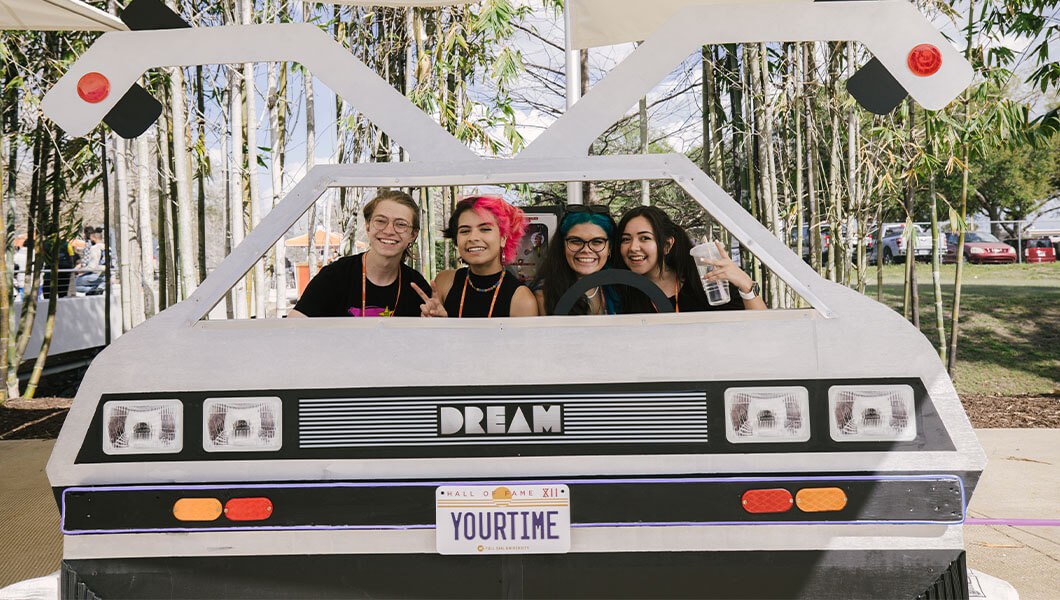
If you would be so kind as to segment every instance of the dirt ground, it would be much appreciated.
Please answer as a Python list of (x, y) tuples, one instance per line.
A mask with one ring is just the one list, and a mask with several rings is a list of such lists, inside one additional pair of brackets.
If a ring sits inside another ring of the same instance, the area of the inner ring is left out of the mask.
[[(967, 395), (961, 399), (974, 428), (1060, 428), (1060, 395), (1050, 396), (1018, 397)], [(0, 408), (0, 440), (29, 439), (49, 439), (57, 437), (71, 402), (70, 398), (46, 397), (30, 400), (18, 399)]]

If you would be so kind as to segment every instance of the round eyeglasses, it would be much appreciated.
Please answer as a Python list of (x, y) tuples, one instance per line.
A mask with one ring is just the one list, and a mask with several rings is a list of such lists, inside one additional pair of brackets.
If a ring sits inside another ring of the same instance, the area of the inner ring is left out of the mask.
[(587, 246), (592, 251), (598, 253), (603, 251), (607, 245), (608, 239), (603, 237), (593, 238), (588, 240), (577, 237), (571, 236), (565, 238), (565, 244), (568, 250), (572, 252), (578, 252)]
[(399, 234), (403, 234), (409, 232), (413, 226), (409, 222), (401, 219), (391, 220), (382, 216), (375, 216), (370, 221), (372, 228), (379, 231), (385, 230), (388, 226), (392, 225), (395, 232)]

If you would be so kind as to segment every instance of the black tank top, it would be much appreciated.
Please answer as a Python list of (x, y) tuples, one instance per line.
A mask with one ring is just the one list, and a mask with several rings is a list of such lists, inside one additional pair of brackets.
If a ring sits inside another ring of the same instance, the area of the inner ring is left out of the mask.
[[(496, 288), (494, 286), (500, 277), (500, 273), (483, 276), (472, 274), (466, 266), (456, 271), (452, 285), (443, 304), (449, 317), (482, 318), (488, 317)], [(492, 313), (493, 317), (510, 317), (511, 301), (517, 289), (522, 286), (517, 277), (510, 272), (506, 272), (500, 286)], [(460, 311), (461, 297), (464, 290), (464, 285), (470, 273), (470, 282), (467, 286), (462, 315)]]

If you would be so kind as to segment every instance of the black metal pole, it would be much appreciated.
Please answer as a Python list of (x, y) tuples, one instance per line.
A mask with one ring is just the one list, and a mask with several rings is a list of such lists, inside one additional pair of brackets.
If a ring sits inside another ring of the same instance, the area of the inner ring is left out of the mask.
[(110, 215), (109, 178), (107, 164), (107, 137), (105, 131), (101, 135), (102, 180), (104, 221), (103, 226), (103, 237), (105, 245), (104, 255), (105, 295), (105, 305), (104, 309), (105, 321), (104, 329), (105, 335), (105, 345), (109, 345), (111, 341), (111, 269), (110, 250), (111, 246), (110, 227)]

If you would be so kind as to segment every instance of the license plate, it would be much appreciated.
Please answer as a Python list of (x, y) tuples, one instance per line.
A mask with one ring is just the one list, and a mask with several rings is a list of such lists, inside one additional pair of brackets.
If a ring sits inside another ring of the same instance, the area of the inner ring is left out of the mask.
[(441, 554), (458, 555), (481, 554), (534, 554), (565, 553), (570, 551), (570, 494), (567, 485), (534, 485), (442, 486), (436, 489), (436, 549)]

